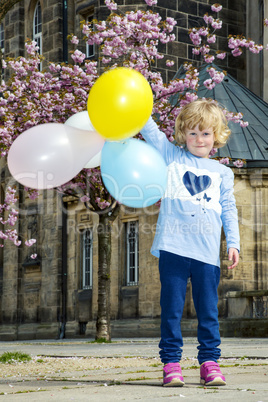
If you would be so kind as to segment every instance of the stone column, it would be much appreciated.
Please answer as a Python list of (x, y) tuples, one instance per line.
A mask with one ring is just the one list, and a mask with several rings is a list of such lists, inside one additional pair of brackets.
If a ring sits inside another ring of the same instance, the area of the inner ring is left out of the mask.
[[(61, 298), (62, 282), (62, 239), (60, 214), (61, 213), (59, 196), (56, 191), (51, 190), (44, 192), (43, 198), (43, 202), (40, 219), (40, 243), (42, 246), (41, 256), (42, 254), (42, 280), (40, 292), (40, 322), (46, 324), (49, 333), (46, 334), (49, 338), (53, 331), (57, 331), (57, 325), (59, 328), (59, 321), (62, 304)], [(44, 328), (40, 332), (39, 336), (44, 337)]]
[(268, 169), (255, 170), (255, 171), (251, 173), (250, 178), (250, 183), (254, 193), (255, 223), (255, 266), (254, 273), (255, 285), (255, 289), (260, 290), (268, 288), (268, 275), (267, 270), (268, 266), (267, 261), (267, 251), (268, 231), (267, 227), (268, 217)]

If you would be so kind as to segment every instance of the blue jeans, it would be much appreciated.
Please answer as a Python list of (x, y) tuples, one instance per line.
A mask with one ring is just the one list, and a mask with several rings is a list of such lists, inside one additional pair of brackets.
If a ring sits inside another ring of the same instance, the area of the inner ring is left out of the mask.
[(183, 342), (181, 330), (181, 321), (185, 300), (188, 278), (191, 278), (192, 288), (192, 294), (198, 321), (198, 331), (197, 336), (199, 344), (198, 349), (198, 360), (200, 364), (209, 360), (216, 362), (220, 358), (221, 350), (217, 347), (221, 344), (219, 329), (217, 301), (218, 303), (218, 295), (217, 291), (220, 278), (220, 268), (212, 265), (164, 251), (160, 251), (159, 267), (161, 286), (161, 296), (160, 300), (161, 308), (161, 339), (159, 344), (161, 361), (164, 363), (177, 362), (181, 360)]

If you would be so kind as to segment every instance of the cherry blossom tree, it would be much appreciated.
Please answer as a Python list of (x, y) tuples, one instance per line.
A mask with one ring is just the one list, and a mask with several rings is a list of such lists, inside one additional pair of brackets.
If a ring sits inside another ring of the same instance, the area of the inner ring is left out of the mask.
[[(185, 64), (185, 78), (172, 80), (164, 84), (161, 75), (154, 66), (155, 61), (165, 57), (158, 50), (159, 43), (167, 43), (176, 40), (173, 31), (176, 21), (169, 17), (164, 21), (159, 14), (149, 10), (138, 10), (119, 14), (117, 4), (112, 0), (104, 0), (111, 13), (105, 21), (93, 20), (91, 24), (82, 24), (82, 30), (89, 45), (95, 44), (99, 47), (100, 62), (86, 60), (86, 55), (77, 48), (72, 52), (73, 65), (50, 63), (45, 71), (38, 71), (43, 58), (38, 53), (38, 48), (35, 42), (26, 43), (27, 56), (5, 61), (2, 65), (13, 73), (8, 83), (2, 82), (0, 90), (2, 94), (0, 101), (0, 150), (2, 158), (6, 157), (13, 142), (24, 131), (38, 124), (54, 122), (63, 123), (72, 115), (86, 109), (86, 105), (89, 92), (101, 71), (119, 66), (134, 68), (142, 73), (151, 85), (154, 97), (153, 115), (159, 115), (158, 124), (170, 141), (173, 141), (173, 131), (176, 117), (183, 105), (196, 99), (199, 85), (198, 68), (192, 63)], [(99, 248), (97, 329), (96, 338), (110, 340), (110, 266), (112, 225), (119, 212), (119, 205), (106, 190), (103, 184), (99, 168), (84, 169), (74, 178), (57, 189), (60, 194), (75, 197), (94, 213), (99, 215), (98, 246)], [(194, 54), (199, 55), (207, 62), (210, 79), (203, 83), (210, 89), (222, 81), (225, 75), (208, 65), (215, 59), (225, 58), (224, 52), (218, 52), (214, 55), (210, 45), (216, 41), (216, 31), (221, 28), (222, 23), (218, 17), (221, 7), (218, 3), (212, 6), (214, 16), (204, 15), (204, 27), (192, 29), (189, 34), (194, 46)], [(7, 187), (5, 201), (0, 207), (2, 216), (7, 215), (7, 219), (1, 218), (1, 222), (4, 229), (0, 230), (0, 238), (13, 241), (16, 246), (20, 246), (21, 240), (16, 230), (11, 228), (16, 222), (19, 212), (15, 209), (16, 193), (15, 188)], [(229, 46), (234, 56), (238, 56), (243, 46), (253, 52), (262, 51), (262, 47), (239, 37), (229, 37)], [(226, 111), (227, 118), (243, 125), (242, 115)], [(31, 198), (39, 197), (37, 190), (25, 188)], [(179, 94), (179, 99), (176, 105), (170, 104), (170, 95)], [(78, 37), (72, 35), (70, 39), (74, 45), (79, 45)], [(157, 0), (144, 0), (149, 7), (157, 4)], [(35, 239), (30, 239), (24, 244), (31, 246)], [(171, 66), (172, 62), (167, 60), (167, 66)]]

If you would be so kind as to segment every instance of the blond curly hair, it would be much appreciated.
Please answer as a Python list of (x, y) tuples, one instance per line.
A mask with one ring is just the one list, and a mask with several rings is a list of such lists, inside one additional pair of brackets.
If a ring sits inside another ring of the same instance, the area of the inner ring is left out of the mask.
[(176, 119), (175, 126), (175, 140), (180, 144), (186, 144), (186, 135), (185, 133), (186, 129), (194, 129), (197, 125), (200, 131), (210, 128), (212, 128), (214, 133), (214, 147), (217, 148), (223, 147), (226, 143), (231, 133), (231, 131), (228, 126), (227, 121), (222, 109), (216, 101), (212, 99), (199, 99), (184, 106)]

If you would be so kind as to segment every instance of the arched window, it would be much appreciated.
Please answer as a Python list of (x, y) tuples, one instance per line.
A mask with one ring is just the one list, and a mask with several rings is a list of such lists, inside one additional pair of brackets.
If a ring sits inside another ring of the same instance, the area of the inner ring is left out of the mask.
[(2, 22), (0, 25), (0, 45), (2, 52), (3, 54), (4, 52), (5, 43), (4, 32), (4, 26)]
[(81, 233), (81, 239), (80, 241), (81, 249), (80, 253), (81, 257), (80, 282), (80, 288), (83, 289), (91, 289), (92, 287), (92, 280), (93, 258), (93, 246), (92, 229), (87, 229), (82, 232)]
[(33, 22), (33, 39), (37, 44), (39, 48), (39, 53), (42, 54), (42, 19), (41, 6), (40, 1), (38, 1), (35, 8)]

